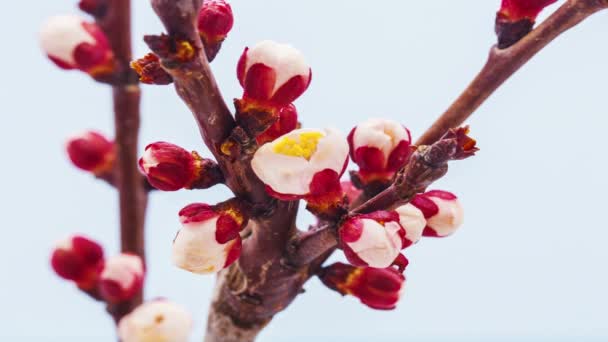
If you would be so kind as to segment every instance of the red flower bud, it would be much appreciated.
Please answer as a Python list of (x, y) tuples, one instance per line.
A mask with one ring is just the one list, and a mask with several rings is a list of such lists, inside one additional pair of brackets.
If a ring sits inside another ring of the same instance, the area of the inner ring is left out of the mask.
[(66, 144), (66, 149), (69, 157), (75, 166), (83, 170), (91, 172), (95, 174), (99, 174), (110, 171), (114, 165), (115, 157), (115, 152), (114, 143), (98, 132), (88, 131), (69, 138)]
[(99, 289), (102, 296), (106, 301), (114, 303), (128, 300), (134, 297), (143, 287), (144, 273), (144, 266), (140, 257), (136, 255), (125, 253), (109, 258), (106, 262), (100, 276)]
[(68, 238), (59, 243), (52, 252), (51, 259), (51, 265), (55, 272), (62, 278), (73, 281), (81, 288), (86, 290), (94, 288), (97, 283), (98, 276), (103, 266), (104, 260), (102, 247), (96, 242), (84, 237), (76, 235)]
[(270, 142), (296, 129), (298, 125), (298, 116), (296, 108), (293, 104), (289, 104), (279, 110), (278, 117), (277, 121), (265, 131), (259, 135), (258, 135), (256, 139), (258, 144), (261, 145), (267, 142)]
[(312, 75), (310, 68), (299, 51), (288, 45), (281, 44), (271, 41), (262, 41), (251, 49), (246, 48), (238, 62), (237, 73), (238, 78), (244, 90), (243, 99), (246, 103), (242, 105), (244, 111), (252, 110), (265, 111), (274, 113), (293, 102), (304, 93), (310, 83)]
[(394, 309), (401, 295), (405, 281), (405, 277), (393, 268), (380, 269), (365, 267), (357, 267), (342, 263), (336, 263), (324, 269), (320, 277), (323, 283), (330, 288), (344, 295), (351, 295), (358, 298), (362, 303), (374, 309), (385, 310), (389, 310)]
[(234, 20), (231, 6), (223, 0), (206, 0), (203, 4), (198, 17), (198, 29), (206, 51), (208, 59), (212, 60), (218, 52), (222, 42), (233, 27)]
[(410, 203), (418, 208), (423, 213), (426, 220), (426, 227), (424, 228), (423, 235), (433, 237), (445, 237), (455, 232), (463, 224), (463, 208), (455, 195), (447, 191), (433, 190), (416, 196)]
[(195, 188), (207, 188), (222, 181), (223, 176), (216, 163), (210, 160), (201, 158), (196, 152), (190, 152), (176, 145), (165, 142), (158, 142), (150, 144), (146, 147), (144, 155), (140, 158), (139, 163), (140, 170), (145, 174), (149, 181), (155, 188), (165, 191), (174, 191), (185, 188), (188, 189)]
[(391, 266), (399, 256), (400, 251), (407, 246), (405, 238), (406, 230), (400, 225), (399, 216), (396, 212), (380, 211), (369, 214), (354, 216), (345, 221), (339, 229), (340, 242), (346, 257), (351, 264), (358, 266), (367, 266), (377, 268), (385, 268)]
[(114, 59), (113, 54), (107, 39), (103, 32), (96, 24), (86, 22), (79, 18), (74, 16), (58, 16), (50, 19), (43, 27), (40, 33), (40, 39), (42, 48), (53, 62), (62, 69), (78, 69), (88, 73), (94, 77), (99, 77), (111, 74), (114, 69)]
[(544, 8), (556, 2), (558, 0), (502, 0), (501, 7), (497, 14), (495, 28), (498, 38), (498, 47), (501, 49), (508, 48), (519, 41), (531, 31), (538, 15)]

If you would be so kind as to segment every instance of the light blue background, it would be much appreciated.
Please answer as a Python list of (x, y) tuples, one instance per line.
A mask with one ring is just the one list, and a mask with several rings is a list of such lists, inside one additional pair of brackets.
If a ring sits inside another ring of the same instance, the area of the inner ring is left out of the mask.
[[(459, 194), (466, 209), (466, 224), (453, 238), (424, 241), (407, 251), (410, 262), (406, 295), (395, 312), (370, 311), (352, 298), (343, 299), (314, 280), (306, 285), (307, 292), (272, 322), (259, 339), (265, 341), (367, 341), (608, 340), (608, 302), (606, 196), (608, 189), (606, 150), (608, 55), (608, 12), (598, 14), (548, 47), (485, 103), (469, 122), (482, 150), (476, 158), (453, 164), (450, 173), (436, 186)], [(10, 1), (0, 13), (2, 38), (0, 79), (2, 216), (3, 237), (0, 241), (0, 337), (1, 341), (111, 341), (114, 337), (113, 324), (101, 307), (52, 274), (47, 262), (52, 243), (73, 232), (82, 232), (103, 242), (109, 255), (117, 252), (116, 192), (72, 167), (64, 155), (63, 142), (68, 135), (90, 127), (111, 133), (110, 94), (105, 86), (92, 83), (79, 72), (64, 73), (51, 65), (38, 50), (36, 33), (44, 19), (56, 13), (75, 12), (72, 1)], [(448, 106), (480, 68), (493, 41), (493, 17), (499, 1), (462, 0), (408, 1), (256, 1), (232, 0), (237, 24), (213, 67), (227, 100), (240, 95), (234, 67), (244, 46), (266, 38), (291, 43), (305, 53), (315, 75), (309, 91), (296, 103), (306, 126), (336, 126), (346, 131), (369, 116), (382, 116), (404, 122), (416, 137)], [(216, 202), (228, 196), (224, 188), (205, 191), (153, 194), (148, 213), (147, 245), (150, 264), (146, 297), (165, 296), (187, 307), (196, 318), (195, 341), (201, 337), (214, 278), (195, 276), (172, 267), (169, 256), (171, 242), (178, 225), (176, 211), (192, 201)], [(142, 145), (161, 139), (205, 153), (192, 117), (170, 87), (144, 87)], [(135, 37), (163, 31), (146, 0), (135, 0)], [(136, 38), (136, 55), (143, 55), (147, 48)]]

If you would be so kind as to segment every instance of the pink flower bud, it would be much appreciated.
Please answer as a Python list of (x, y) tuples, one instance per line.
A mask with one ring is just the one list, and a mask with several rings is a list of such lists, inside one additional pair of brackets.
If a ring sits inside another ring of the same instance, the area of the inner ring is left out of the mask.
[(323, 270), (320, 277), (323, 283), (330, 288), (344, 295), (351, 295), (357, 298), (364, 304), (374, 309), (385, 310), (389, 310), (394, 309), (402, 294), (405, 281), (405, 277), (393, 268), (387, 268), (383, 269), (364, 267), (357, 267), (342, 263), (336, 263)]
[(78, 69), (88, 73), (95, 77), (109, 74), (113, 71), (114, 65), (113, 54), (106, 37), (102, 30), (96, 24), (86, 22), (78, 17), (65, 15), (51, 18), (43, 27), (40, 33), (40, 39), (42, 48), (51, 60), (62, 69)]
[(91, 172), (95, 174), (100, 174), (111, 170), (115, 160), (115, 152), (114, 143), (98, 132), (88, 131), (69, 138), (66, 144), (66, 149), (69, 157), (75, 166), (83, 170)]
[(182, 228), (178, 233), (173, 243), (173, 262), (178, 267), (194, 273), (203, 274), (216, 272), (232, 264), (240, 256), (241, 246), (241, 239), (239, 233), (247, 224), (247, 219), (242, 210), (229, 201), (216, 206), (200, 203), (191, 204), (182, 209), (179, 213)]
[(423, 234), (424, 236), (439, 237), (445, 237), (455, 232), (463, 223), (463, 208), (455, 195), (447, 191), (433, 190), (416, 196), (410, 203), (421, 210), (427, 222)]
[(400, 252), (406, 244), (404, 240), (406, 232), (399, 222), (399, 215), (395, 212), (380, 211), (369, 214), (359, 215), (352, 217), (345, 221), (339, 229), (339, 234), (341, 245), (346, 257), (351, 264), (358, 266), (367, 266), (377, 268), (386, 268), (392, 265), (399, 256)]
[(100, 277), (99, 288), (101, 295), (106, 301), (114, 303), (128, 300), (134, 297), (143, 288), (144, 272), (144, 266), (142, 260), (139, 256), (131, 254), (124, 253), (107, 259)]
[(145, 174), (149, 181), (155, 188), (165, 191), (175, 191), (184, 188), (188, 188), (198, 179), (201, 169), (201, 164), (202, 160), (196, 153), (192, 153), (176, 145), (165, 142), (157, 142), (151, 144), (146, 147), (144, 155), (140, 158), (139, 163), (140, 170)]
[(512, 21), (515, 21), (523, 19), (528, 19), (534, 22), (539, 13), (546, 7), (558, 1), (556, 0), (502, 0), (501, 7), (499, 11), (499, 15)]
[(261, 145), (265, 143), (270, 142), (296, 129), (298, 125), (298, 116), (296, 108), (293, 104), (289, 104), (279, 110), (278, 117), (277, 121), (265, 131), (259, 135), (258, 135), (256, 139), (258, 144)]
[(223, 0), (205, 0), (198, 16), (198, 29), (200, 34), (204, 39), (205, 44), (220, 42), (224, 40), (232, 28), (234, 21), (232, 10), (230, 5)]
[(339, 178), (344, 173), (348, 157), (348, 145), (343, 135), (335, 130), (298, 129), (260, 147), (253, 157), (251, 165), (254, 171), (261, 181), (265, 183), (270, 194), (281, 199), (292, 199), (301, 198), (313, 194), (320, 197), (324, 190), (335, 190), (326, 188), (328, 179), (332, 180), (339, 191)]
[(407, 247), (418, 242), (422, 236), (424, 229), (426, 226), (427, 222), (424, 215), (422, 211), (410, 203), (399, 207), (395, 210), (399, 216), (399, 221), (401, 225), (405, 230), (405, 247)]
[(64, 240), (57, 244), (51, 255), (51, 266), (58, 275), (64, 279), (73, 281), (81, 288), (87, 290), (95, 287), (104, 262), (103, 251), (102, 247), (94, 241), (82, 236), (75, 235)]
[(510, 47), (516, 43), (524, 37), (532, 30), (538, 15), (544, 8), (556, 2), (558, 0), (502, 0), (501, 7), (496, 16), (495, 29), (498, 39), (498, 49), (504, 49)]
[(281, 44), (271, 41), (262, 41), (251, 49), (246, 48), (239, 61), (237, 69), (237, 76), (244, 89), (243, 100), (247, 101), (250, 106), (259, 110), (275, 111), (291, 103), (304, 93), (310, 83), (312, 75), (310, 68), (299, 51), (288, 45)]
[(411, 153), (411, 136), (409, 130), (398, 123), (393, 121), (380, 119), (370, 119), (354, 128), (349, 135), (348, 139), (350, 147), (350, 154), (353, 161), (358, 165), (360, 169), (358, 173), (359, 178), (365, 183), (372, 180), (389, 180), (393, 177), (394, 173), (403, 167), (406, 163)]
[(171, 302), (164, 300), (156, 300), (143, 303), (121, 319), (118, 325), (118, 336), (121, 342), (156, 342), (160, 341), (183, 342), (187, 342), (192, 330), (193, 324), (191, 315), (183, 308)]

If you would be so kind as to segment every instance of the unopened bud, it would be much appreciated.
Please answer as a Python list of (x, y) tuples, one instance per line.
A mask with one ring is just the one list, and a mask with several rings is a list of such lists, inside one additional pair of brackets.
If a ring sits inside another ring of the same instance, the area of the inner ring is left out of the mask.
[(399, 216), (399, 221), (401, 225), (405, 230), (405, 244), (404, 248), (409, 246), (418, 242), (422, 236), (424, 230), (426, 226), (427, 222), (424, 215), (422, 211), (410, 203), (408, 203), (399, 207), (395, 210)]
[(556, 2), (558, 0), (502, 0), (501, 7), (496, 16), (495, 30), (498, 37), (498, 48), (502, 49), (510, 47), (519, 41), (531, 31), (538, 15), (544, 8)]
[(193, 322), (190, 314), (180, 306), (171, 302), (161, 299), (143, 303), (121, 319), (118, 325), (118, 336), (121, 342), (187, 342), (192, 330)]
[(364, 304), (374, 309), (385, 310), (389, 310), (394, 309), (402, 294), (405, 281), (405, 277), (393, 268), (387, 268), (383, 269), (364, 267), (357, 267), (342, 263), (336, 263), (323, 270), (320, 277), (323, 283), (330, 288), (344, 295), (351, 295), (357, 298)]
[(232, 28), (234, 21), (232, 10), (230, 5), (225, 0), (205, 0), (198, 16), (198, 29), (206, 51), (207, 57), (210, 61), (214, 59), (223, 42)]
[(66, 149), (69, 157), (75, 166), (83, 170), (91, 172), (98, 175), (110, 171), (113, 167), (115, 159), (115, 148), (114, 143), (98, 132), (92, 131), (88, 131), (77, 135), (75, 135), (68, 139), (66, 145)]
[(68, 280), (73, 281), (82, 289), (87, 290), (94, 288), (97, 284), (98, 278), (104, 263), (103, 250), (101, 246), (96, 242), (82, 236), (75, 235), (64, 240), (57, 244), (51, 255), (51, 265), (55, 272), (61, 277)]
[(100, 277), (99, 288), (101, 295), (106, 301), (114, 303), (128, 300), (134, 297), (143, 288), (144, 272), (144, 266), (141, 258), (136, 255), (124, 253), (107, 259)]
[(462, 206), (455, 195), (447, 191), (433, 190), (416, 196), (410, 203), (421, 210), (426, 220), (426, 226), (423, 232), (423, 236), (440, 237), (444, 237), (453, 233), (462, 225), (464, 216)]

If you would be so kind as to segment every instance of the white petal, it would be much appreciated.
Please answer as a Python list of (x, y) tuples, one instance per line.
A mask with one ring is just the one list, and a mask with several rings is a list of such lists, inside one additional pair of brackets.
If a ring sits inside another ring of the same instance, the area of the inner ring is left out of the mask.
[(142, 304), (120, 321), (118, 327), (118, 334), (121, 341), (126, 342), (156, 342), (160, 341), (173, 342), (187, 342), (192, 329), (192, 319), (189, 313), (179, 306), (170, 302), (163, 300), (157, 300)]
[(462, 206), (458, 200), (446, 200), (435, 197), (431, 197), (432, 201), (438, 206), (439, 210), (438, 214), (428, 219), (427, 222), (428, 226), (432, 228), (440, 236), (446, 236), (451, 234), (457, 230), (462, 225), (464, 218), (464, 211)]
[(159, 164), (159, 162), (152, 152), (152, 148), (147, 148), (149, 149), (146, 149), (142, 157), (142, 161), (143, 161), (142, 165), (144, 169), (145, 172), (148, 173), (150, 168), (155, 167)]
[(124, 254), (119, 254), (121, 255), (114, 256), (108, 259), (100, 276), (101, 280), (111, 280), (119, 284), (122, 289), (129, 289), (137, 279), (143, 276), (144, 271), (143, 268), (143, 263), (140, 257), (134, 255)]
[(423, 231), (427, 223), (421, 210), (420, 210), (411, 204), (409, 202), (408, 204), (398, 207), (395, 211), (399, 214), (400, 218), (400, 223), (406, 231), (406, 238), (414, 243), (418, 242), (422, 236)]
[(41, 47), (47, 54), (59, 59), (68, 64), (72, 65), (76, 64), (73, 55), (75, 48), (82, 43), (86, 43), (95, 44), (95, 39), (83, 27), (83, 19), (76, 16), (66, 15), (50, 18), (43, 26), (39, 35)]
[(401, 240), (397, 233), (401, 228), (396, 222), (387, 222), (384, 227), (376, 221), (369, 219), (362, 219), (363, 227), (362, 235), (358, 241), (347, 244), (357, 255), (371, 267), (382, 268), (389, 267), (397, 257), (401, 249)]
[(216, 239), (216, 225), (218, 218), (214, 218), (201, 222), (187, 224), (180, 230), (173, 243), (172, 252), (173, 261), (176, 266), (188, 271), (199, 274), (206, 274), (216, 272), (224, 268), (228, 252), (235, 241), (233, 240), (223, 244), (218, 243)]
[(365, 146), (375, 147), (381, 150), (387, 161), (390, 154), (397, 145), (402, 141), (409, 141), (409, 135), (407, 131), (402, 125), (397, 122), (389, 120), (373, 118), (358, 125), (354, 133), (353, 139), (354, 149)]
[(294, 76), (301, 75), (307, 78), (309, 76), (310, 68), (306, 62), (301, 52), (289, 45), (285, 44), (280, 44), (270, 40), (266, 40), (257, 44), (252, 48), (248, 50), (245, 71), (246, 73), (253, 64), (262, 63), (274, 69), (276, 73), (276, 82), (272, 93), (274, 94), (281, 86)]

